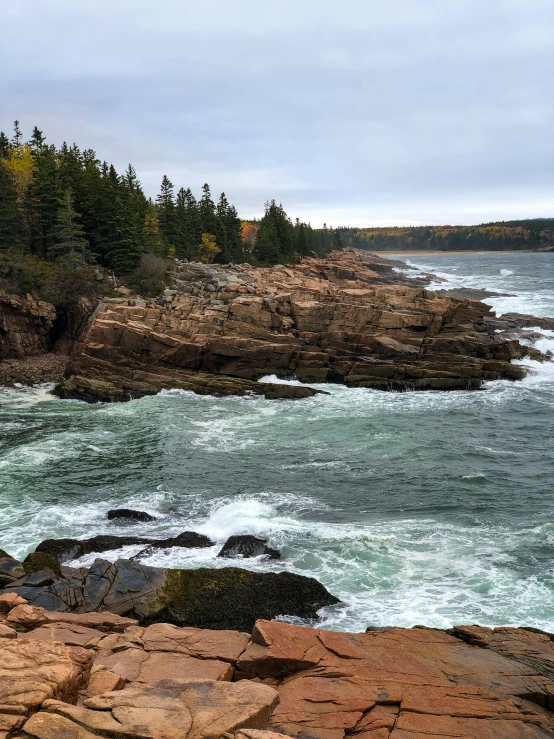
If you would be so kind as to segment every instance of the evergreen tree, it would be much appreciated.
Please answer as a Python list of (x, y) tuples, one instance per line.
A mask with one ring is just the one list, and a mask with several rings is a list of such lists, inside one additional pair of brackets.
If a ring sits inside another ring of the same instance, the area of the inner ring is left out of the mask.
[(222, 193), (216, 209), (217, 220), (216, 227), (216, 239), (221, 251), (217, 256), (217, 261), (223, 263), (242, 262), (244, 257), (244, 248), (242, 238), (242, 223), (234, 206), (230, 205), (226, 197), (225, 193)]
[(294, 244), (294, 228), (283, 207), (272, 200), (266, 207), (264, 216), (261, 220), (253, 253), (262, 264), (274, 264), (290, 262), (296, 259)]
[(126, 187), (121, 193), (118, 199), (115, 226), (115, 237), (109, 256), (109, 265), (118, 273), (129, 273), (138, 265), (141, 255), (141, 235), (131, 197), (132, 193)]
[(159, 257), (165, 256), (165, 251), (162, 236), (160, 232), (159, 223), (154, 204), (150, 200), (147, 205), (147, 210), (145, 215), (142, 233), (142, 251), (147, 254), (153, 254)]
[(216, 210), (215, 205), (212, 199), (209, 185), (205, 183), (202, 188), (203, 194), (198, 206), (199, 217), (201, 233), (215, 234), (217, 223)]
[(3, 131), (0, 134), (0, 159), (4, 159), (8, 157), (10, 146), (9, 139)]
[(24, 235), (25, 235), (23, 218), (18, 203), (17, 191), (14, 184), (11, 174), (0, 159), (0, 251), (5, 251), (11, 249), (21, 249), (24, 243)]
[(89, 245), (80, 222), (80, 216), (74, 209), (71, 189), (67, 188), (64, 192), (60, 205), (55, 231), (57, 243), (51, 247), (49, 256), (72, 266), (83, 266), (89, 259), (88, 249)]
[(21, 130), (19, 126), (19, 121), (15, 119), (14, 124), (14, 135), (11, 144), (14, 149), (18, 149), (22, 143), (22, 134)]
[(176, 229), (176, 220), (174, 190), (173, 185), (165, 174), (162, 180), (160, 192), (157, 197), (158, 211), (158, 218), (161, 232), (168, 249), (173, 246), (177, 236)]

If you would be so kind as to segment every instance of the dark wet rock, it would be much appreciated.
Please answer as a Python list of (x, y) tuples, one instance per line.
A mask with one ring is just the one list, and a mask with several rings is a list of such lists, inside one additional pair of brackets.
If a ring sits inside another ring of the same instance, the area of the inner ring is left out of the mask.
[(315, 619), (319, 609), (340, 602), (314, 579), (286, 572), (276, 573), (258, 573), (238, 568), (178, 570), (151, 567), (127, 560), (119, 560), (114, 563), (98, 558), (88, 570), (80, 570), (82, 577), (73, 576), (72, 581), (58, 580), (44, 587), (30, 586), (23, 581), (19, 584), (12, 584), (3, 592), (13, 592), (27, 599), (31, 605), (64, 612), (81, 613), (106, 611), (138, 619), (141, 625), (164, 622), (180, 626), (220, 629), (250, 630), (258, 618), (270, 619), (284, 615)]
[(250, 535), (236, 535), (228, 538), (228, 539), (218, 554), (217, 557), (242, 557), (247, 558), (261, 556), (266, 556), (272, 559), (278, 559), (282, 556), (279, 551), (266, 546), (266, 540)]
[(24, 571), (27, 575), (31, 575), (34, 573), (44, 571), (52, 571), (61, 577), (61, 567), (59, 559), (55, 555), (40, 551), (36, 551), (28, 555), (23, 562)]
[(23, 583), (23, 586), (30, 587), (41, 587), (49, 585), (52, 585), (55, 580), (58, 579), (58, 574), (52, 570), (39, 570), (26, 577)]
[(537, 317), (529, 314), (509, 313), (501, 315), (500, 320), (509, 321), (514, 325), (521, 328), (540, 328), (544, 330), (550, 330), (554, 331), (554, 317)]
[(2, 549), (0, 549), (0, 558), (4, 558), (4, 557), (8, 558), (12, 558), (11, 555), (4, 550)]
[(23, 564), (9, 555), (5, 557), (0, 557), (0, 587), (8, 584), (23, 576), (25, 572), (23, 568)]
[(121, 378), (108, 363), (97, 366), (102, 380), (92, 377), (85, 377), (77, 373), (55, 387), (53, 393), (63, 399), (74, 399), (89, 402), (124, 402), (150, 395), (156, 394), (165, 389), (180, 389), (193, 392), (200, 395), (212, 395), (217, 397), (236, 396), (263, 396), (267, 399), (303, 399), (326, 392), (305, 386), (297, 386), (284, 384), (256, 382), (251, 380), (233, 377), (215, 376), (205, 373), (157, 368), (157, 373), (145, 367), (134, 373), (133, 379)]
[(493, 297), (514, 297), (514, 295), (509, 293), (503, 293), (482, 289), (462, 287), (461, 288), (443, 289), (435, 291), (439, 295), (443, 295), (451, 298), (462, 299), (467, 299), (481, 301)]
[(130, 509), (116, 509), (108, 511), (107, 516), (108, 520), (123, 519), (133, 521), (148, 522), (156, 520), (154, 516), (142, 511), (137, 511)]
[(126, 546), (143, 545), (150, 550), (158, 548), (184, 547), (191, 548), (201, 548), (215, 545), (208, 537), (194, 532), (184, 532), (176, 536), (165, 539), (154, 539), (142, 537), (102, 535), (83, 540), (71, 539), (51, 539), (41, 542), (38, 546), (36, 552), (41, 552), (52, 555), (62, 562), (78, 558), (90, 553), (100, 553), (121, 548)]

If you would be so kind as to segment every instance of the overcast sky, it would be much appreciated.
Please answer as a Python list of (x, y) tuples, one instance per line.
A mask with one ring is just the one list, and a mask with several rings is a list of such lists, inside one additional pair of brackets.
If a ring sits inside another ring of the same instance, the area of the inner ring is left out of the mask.
[(18, 118), (27, 137), (36, 124), (52, 143), (75, 142), (122, 168), (132, 161), (148, 195), (156, 196), (164, 172), (178, 186), (191, 187), (197, 194), (206, 180), (217, 196), (223, 189), (244, 218), (262, 214), (266, 199), (280, 200), (290, 215), (319, 225), (370, 225), (444, 223), (476, 223), (491, 220), (554, 215), (554, 0), (155, 0), (17, 0), (0, 7), (0, 127), (11, 134), (13, 119)]

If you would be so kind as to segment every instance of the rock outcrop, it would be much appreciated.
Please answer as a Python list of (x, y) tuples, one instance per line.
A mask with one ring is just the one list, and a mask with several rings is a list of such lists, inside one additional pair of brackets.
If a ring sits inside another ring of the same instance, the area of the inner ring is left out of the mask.
[(267, 540), (250, 535), (232, 535), (225, 543), (217, 556), (220, 557), (244, 557), (248, 558), (262, 556), (272, 559), (279, 559), (281, 555), (279, 551), (267, 546)]
[(141, 545), (150, 550), (176, 547), (193, 548), (205, 548), (215, 545), (207, 536), (193, 532), (186, 531), (176, 536), (162, 539), (132, 536), (100, 535), (83, 540), (69, 538), (63, 539), (46, 539), (37, 546), (36, 552), (54, 556), (62, 562), (70, 561), (91, 553), (101, 553), (112, 550), (116, 550), (128, 546)]
[(510, 363), (529, 351), (518, 343), (486, 330), (485, 321), (494, 314), (483, 303), (440, 296), (401, 274), (385, 261), (364, 252), (344, 250), (324, 260), (308, 259), (292, 267), (255, 268), (244, 265), (229, 267), (179, 263), (177, 268), (175, 289), (158, 302), (118, 299), (101, 303), (70, 360), (70, 377), (56, 389), (60, 396), (88, 400), (123, 400), (173, 387), (205, 394), (262, 394), (268, 397), (306, 397), (311, 388), (256, 382), (265, 375), (294, 376), (304, 382), (338, 382), (353, 386), (390, 390), (431, 389), (478, 389), (483, 381), (502, 378), (521, 379), (526, 369)]
[(31, 605), (19, 613), (22, 624), (32, 623), (37, 626), (48, 622), (51, 610), (73, 614), (104, 612), (138, 619), (141, 624), (163, 622), (204, 628), (250, 630), (257, 619), (283, 616), (316, 619), (320, 608), (340, 603), (315, 579), (287, 572), (260, 573), (238, 568), (181, 570), (150, 567), (133, 561), (120, 559), (114, 563), (97, 558), (90, 568), (61, 567), (58, 573), (51, 569), (26, 574), (22, 564), (14, 560), (4, 563), (4, 594), (25, 598)]
[(56, 315), (56, 310), (52, 304), (34, 299), (29, 295), (25, 297), (0, 292), (0, 361), (7, 359), (22, 359), (42, 354), (50, 350), (53, 344), (52, 332)]
[(344, 739), (348, 736), (362, 739), (543, 739), (554, 736), (554, 650), (551, 635), (523, 629), (460, 626), (448, 632), (424, 628), (368, 630), (365, 634), (332, 632), (270, 621), (258, 621), (251, 632), (182, 628), (162, 623), (141, 627), (133, 620), (107, 614), (68, 614), (49, 612), (47, 624), (31, 618), (34, 608), (5, 595), (0, 600), (0, 690), (0, 736), (40, 739), (95, 739), (106, 736), (123, 739)]

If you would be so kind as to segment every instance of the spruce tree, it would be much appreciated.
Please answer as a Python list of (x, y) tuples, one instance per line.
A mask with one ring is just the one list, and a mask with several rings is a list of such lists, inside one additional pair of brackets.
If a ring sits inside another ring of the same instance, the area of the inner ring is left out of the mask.
[(8, 138), (2, 130), (0, 133), (0, 160), (8, 157), (10, 148), (10, 143)]
[(262, 264), (273, 264), (290, 262), (296, 259), (294, 239), (294, 228), (283, 208), (273, 200), (266, 204), (265, 216), (261, 219), (254, 249), (254, 254)]
[(25, 234), (24, 223), (18, 203), (17, 192), (11, 175), (0, 159), (0, 251), (6, 251), (10, 249), (21, 249), (24, 243), (24, 238)]
[(161, 232), (168, 250), (173, 245), (176, 239), (176, 230), (174, 189), (172, 184), (168, 177), (164, 175), (162, 180), (160, 192), (157, 197), (156, 201), (158, 206), (158, 218)]
[(118, 274), (129, 273), (138, 265), (141, 255), (141, 235), (131, 197), (131, 192), (125, 187), (118, 198), (115, 226), (115, 237), (109, 256), (109, 266)]
[(198, 205), (201, 233), (206, 233), (215, 234), (217, 221), (215, 205), (211, 197), (211, 193), (209, 185), (207, 183), (203, 185), (202, 191), (203, 191), (202, 197)]
[(66, 188), (60, 203), (56, 227), (55, 226), (56, 243), (50, 248), (49, 257), (62, 262), (68, 266), (82, 266), (90, 260), (88, 251), (89, 243), (86, 239), (80, 221), (80, 216), (74, 208), (71, 188)]

